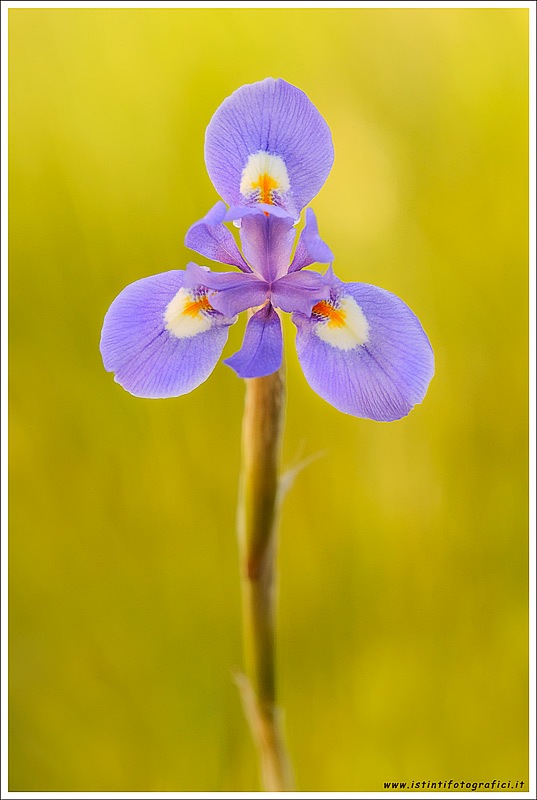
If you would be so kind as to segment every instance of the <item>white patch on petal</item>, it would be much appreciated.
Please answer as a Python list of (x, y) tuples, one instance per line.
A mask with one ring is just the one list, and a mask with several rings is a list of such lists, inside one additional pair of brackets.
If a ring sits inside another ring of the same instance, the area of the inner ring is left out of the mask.
[(313, 309), (313, 317), (323, 319), (315, 325), (314, 331), (317, 336), (328, 344), (341, 350), (347, 351), (366, 344), (369, 338), (369, 324), (361, 308), (351, 295), (344, 295), (334, 302), (329, 300), (318, 302)]
[(197, 294), (182, 287), (166, 307), (164, 319), (166, 329), (174, 336), (178, 338), (190, 338), (209, 330), (213, 323), (209, 312), (211, 308), (206, 293)]
[(251, 198), (254, 194), (258, 202), (274, 204), (274, 192), (281, 195), (288, 191), (290, 187), (288, 172), (284, 160), (279, 156), (270, 154), (264, 151), (260, 151), (250, 155), (241, 175), (240, 192), (245, 198)]

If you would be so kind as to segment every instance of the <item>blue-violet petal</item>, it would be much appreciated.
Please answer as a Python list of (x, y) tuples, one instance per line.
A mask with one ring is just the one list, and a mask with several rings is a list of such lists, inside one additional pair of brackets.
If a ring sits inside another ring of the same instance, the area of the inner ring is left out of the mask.
[(206, 291), (201, 288), (184, 288), (185, 271), (174, 270), (136, 281), (125, 288), (112, 303), (105, 317), (101, 337), (101, 352), (106, 370), (115, 373), (115, 380), (133, 395), (146, 398), (162, 398), (179, 396), (191, 391), (207, 379), (216, 365), (228, 336), (228, 326), (236, 320), (225, 317), (211, 308)]
[(226, 212), (225, 204), (220, 201), (200, 220), (192, 225), (185, 236), (185, 245), (209, 259), (225, 264), (235, 266), (246, 273), (252, 271), (242, 256), (232, 234), (222, 222)]
[(428, 339), (417, 317), (398, 297), (383, 289), (368, 284), (335, 282), (330, 300), (324, 300), (314, 306), (310, 317), (294, 313), (293, 320), (297, 326), (297, 353), (306, 378), (313, 390), (339, 410), (360, 417), (381, 421), (392, 421), (406, 416), (414, 405), (422, 401), (434, 372), (434, 356)]
[(316, 108), (302, 91), (281, 79), (268, 78), (260, 82), (243, 86), (226, 99), (215, 112), (207, 128), (205, 140), (205, 159), (210, 178), (221, 197), (230, 205), (246, 205), (264, 203), (281, 207), (295, 218), (322, 187), (330, 171), (334, 156), (331, 135), (328, 126)]
[(311, 208), (306, 209), (306, 224), (300, 235), (293, 260), (289, 269), (290, 273), (300, 270), (314, 263), (318, 263), (322, 264), (331, 263), (334, 259), (332, 252), (319, 235), (318, 226), (315, 214)]

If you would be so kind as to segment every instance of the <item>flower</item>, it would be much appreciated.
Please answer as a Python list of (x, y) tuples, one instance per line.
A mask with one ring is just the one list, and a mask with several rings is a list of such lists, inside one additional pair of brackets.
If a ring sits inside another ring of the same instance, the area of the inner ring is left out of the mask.
[[(297, 329), (297, 353), (306, 378), (313, 390), (342, 412), (382, 421), (400, 419), (423, 399), (434, 371), (433, 351), (417, 317), (398, 297), (383, 289), (363, 283), (343, 283), (334, 275), (331, 265), (325, 274), (305, 269), (315, 263), (332, 265), (333, 253), (320, 237), (314, 211), (306, 209), (305, 222), (293, 255), (297, 223), (303, 210), (320, 189), (330, 172), (334, 156), (330, 131), (324, 119), (302, 91), (281, 79), (269, 79), (239, 88), (218, 107), (206, 131), (205, 158), (209, 176), (222, 199), (186, 233), (185, 244), (206, 258), (234, 267), (239, 271), (216, 272), (190, 261), (185, 270), (174, 270), (138, 280), (125, 288), (113, 302), (105, 317), (100, 346), (106, 370), (115, 373), (115, 380), (134, 396), (153, 398), (175, 397), (191, 391), (208, 378), (220, 357), (230, 328), (240, 312), (253, 308), (240, 351), (225, 361), (242, 378), (264, 377), (279, 369), (282, 358), (282, 334), (279, 312), (290, 312)], [(225, 223), (232, 221), (239, 227), (242, 253)]]

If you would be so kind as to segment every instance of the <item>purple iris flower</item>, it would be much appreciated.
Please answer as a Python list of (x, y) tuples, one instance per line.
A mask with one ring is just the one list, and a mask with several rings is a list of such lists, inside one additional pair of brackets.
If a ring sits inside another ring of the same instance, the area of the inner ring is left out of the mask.
[[(149, 398), (175, 397), (191, 391), (208, 378), (220, 357), (230, 328), (241, 311), (256, 309), (249, 318), (241, 350), (225, 361), (242, 378), (264, 377), (279, 369), (282, 359), (282, 333), (279, 312), (290, 312), (297, 329), (296, 350), (307, 381), (318, 394), (342, 412), (386, 422), (403, 417), (423, 399), (434, 371), (434, 354), (418, 319), (399, 298), (387, 291), (368, 284), (340, 282), (330, 267), (325, 274), (305, 269), (315, 263), (332, 264), (333, 253), (321, 239), (313, 210), (306, 209), (305, 224), (295, 248), (296, 229), (302, 211), (322, 187), (331, 169), (334, 155), (330, 131), (324, 119), (302, 91), (282, 80), (269, 79), (237, 89), (216, 111), (206, 131), (205, 158), (209, 176), (222, 199), (187, 232), (185, 244), (206, 258), (234, 267), (239, 271), (216, 272), (190, 261), (185, 270), (173, 270), (133, 282), (118, 295), (105, 316), (100, 346), (106, 370), (132, 395)], [(227, 224), (231, 221), (240, 228), (241, 253)]]

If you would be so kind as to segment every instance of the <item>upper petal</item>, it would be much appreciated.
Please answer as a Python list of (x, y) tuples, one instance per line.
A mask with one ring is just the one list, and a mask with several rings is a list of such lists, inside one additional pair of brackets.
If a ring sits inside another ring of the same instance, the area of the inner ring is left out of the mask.
[(311, 208), (306, 209), (306, 224), (300, 235), (300, 236), (292, 263), (289, 269), (290, 273), (300, 270), (314, 263), (331, 263), (334, 259), (332, 252), (319, 235), (318, 226), (315, 214)]
[(281, 79), (268, 78), (260, 82), (243, 86), (224, 101), (214, 114), (206, 131), (205, 146), (205, 159), (210, 178), (218, 192), (230, 205), (247, 205), (259, 202), (280, 206), (296, 217), (321, 188), (330, 172), (334, 157), (331, 135), (328, 126), (316, 108), (302, 91)]
[(308, 383), (322, 397), (343, 412), (380, 421), (392, 421), (407, 415), (414, 405), (422, 401), (434, 372), (434, 356), (428, 339), (417, 317), (400, 299), (388, 291), (367, 284), (355, 283), (337, 284), (329, 301), (322, 301), (314, 307), (311, 316), (295, 314), (293, 320), (297, 326), (297, 346), (298, 356)]
[(200, 220), (192, 225), (185, 236), (185, 245), (211, 260), (234, 266), (245, 272), (251, 272), (250, 268), (242, 256), (233, 236), (223, 223), (226, 213), (226, 208), (224, 203), (220, 201)]
[(215, 311), (209, 304), (206, 291), (184, 288), (185, 271), (174, 270), (136, 281), (125, 288), (112, 303), (104, 319), (100, 344), (104, 365), (107, 371), (115, 373), (115, 380), (133, 395), (146, 398), (162, 398), (178, 396), (189, 392), (207, 379), (217, 363), (227, 338), (229, 325), (234, 321)]

